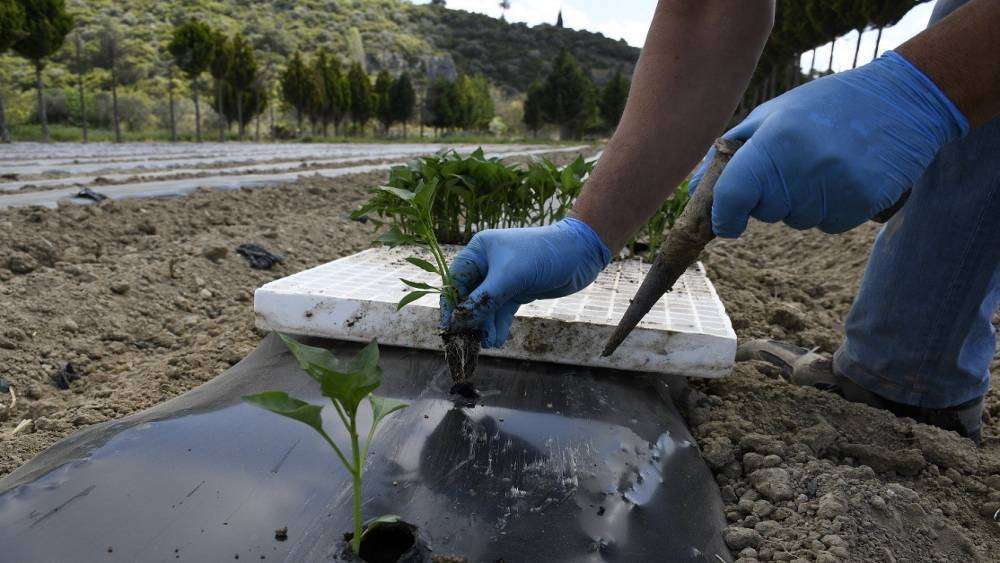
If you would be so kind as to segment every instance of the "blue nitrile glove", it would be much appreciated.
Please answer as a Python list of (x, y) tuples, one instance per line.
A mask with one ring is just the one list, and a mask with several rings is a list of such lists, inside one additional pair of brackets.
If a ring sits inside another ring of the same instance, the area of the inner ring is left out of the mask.
[(601, 239), (585, 222), (569, 217), (549, 226), (525, 228), (486, 230), (476, 234), (469, 243), (453, 260), (450, 269), (459, 293), (460, 307), (472, 313), (463, 326), (451, 326), (452, 312), (442, 298), (441, 307), (442, 326), (447, 329), (477, 328), (483, 332), (482, 346), (487, 347), (501, 347), (508, 337), (514, 314), (521, 305), (539, 299), (556, 298), (574, 293), (588, 286), (611, 260), (610, 251)]
[[(954, 104), (927, 76), (896, 52), (889, 51), (877, 60), (856, 69), (824, 77), (795, 88), (756, 108), (745, 120), (725, 134), (724, 138), (744, 141), (716, 183), (712, 216), (713, 231), (720, 237), (736, 238), (745, 230), (749, 216), (768, 223), (781, 221), (798, 230), (816, 227), (827, 233), (841, 233), (861, 224), (892, 205), (920, 177), (942, 146), (968, 133), (969, 123)], [(712, 154), (711, 150), (689, 185), (694, 190)]]

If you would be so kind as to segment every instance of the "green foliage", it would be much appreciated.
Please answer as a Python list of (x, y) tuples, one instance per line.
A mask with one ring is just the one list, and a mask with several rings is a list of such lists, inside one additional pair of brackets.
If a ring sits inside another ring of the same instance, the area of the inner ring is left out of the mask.
[(213, 55), (208, 69), (212, 77), (217, 81), (225, 81), (233, 63), (233, 45), (223, 32), (218, 30), (212, 30), (212, 40), (213, 46), (212, 51)]
[[(519, 227), (549, 224), (567, 216), (595, 164), (580, 157), (562, 168), (545, 159), (535, 160), (524, 166), (504, 164), (500, 158), (487, 158), (480, 149), (466, 157), (451, 150), (422, 158), (392, 169), (387, 184), (371, 190), (368, 201), (352, 214), (353, 218), (367, 217), (380, 228), (389, 227), (377, 240), (387, 245), (424, 244), (430, 238), (445, 244), (466, 244), (476, 232), (485, 229)], [(672, 227), (689, 200), (686, 180), (654, 215), (628, 246), (634, 255), (639, 255), (637, 242), (644, 242), (649, 248), (648, 257), (653, 256), (662, 242), (665, 232)], [(402, 280), (415, 290), (408, 294), (401, 306), (426, 294), (441, 292), (443, 288)], [(427, 271), (442, 273), (443, 259), (437, 266), (415, 257), (410, 262)], [(444, 288), (449, 283), (442, 275)]]
[(427, 294), (441, 294), (454, 308), (458, 303), (458, 293), (450, 273), (447, 262), (436, 236), (434, 221), (435, 199), (438, 193), (439, 181), (436, 177), (426, 181), (420, 180), (413, 187), (413, 191), (389, 186), (381, 186), (375, 189), (382, 193), (396, 214), (406, 217), (409, 233), (403, 233), (398, 227), (394, 226), (380, 237), (379, 241), (391, 247), (406, 244), (417, 244), (426, 246), (435, 261), (432, 263), (413, 255), (405, 260), (426, 271), (437, 274), (441, 279), (441, 285), (437, 286), (400, 278), (403, 283), (413, 289), (402, 298), (397, 305), (397, 311)]
[(66, 36), (73, 27), (74, 23), (74, 18), (66, 12), (65, 0), (18, 0), (22, 9), (25, 17), (20, 38), (13, 45), (14, 50), (20, 55), (32, 61), (37, 66), (41, 66), (46, 58), (52, 55), (62, 47)]
[(615, 75), (606, 83), (601, 93), (601, 97), (599, 103), (599, 107), (602, 120), (607, 128), (613, 130), (617, 127), (623, 113), (627, 99), (630, 85), (628, 80), (622, 76), (621, 71), (616, 71)]
[(777, 95), (799, 83), (798, 64), (800, 55), (855, 30), (862, 30), (869, 25), (880, 28), (898, 22), (911, 8), (925, 0), (812, 0), (805, 2), (794, 0), (778, 0), (776, 4), (775, 23), (747, 92), (745, 103), (763, 102), (769, 95)]
[[(374, 190), (369, 200), (354, 213), (356, 217), (368, 214), (379, 225), (388, 224), (403, 237), (412, 237), (419, 234), (414, 215), (398, 202), (402, 194), (414, 194), (421, 186), (433, 185), (435, 196), (429, 222), (437, 239), (448, 244), (465, 244), (478, 229), (516, 227), (547, 223), (563, 218), (572, 205), (593, 165), (581, 157), (562, 169), (545, 159), (532, 162), (525, 167), (504, 164), (500, 158), (487, 158), (481, 149), (467, 156), (449, 151), (415, 160), (407, 165), (393, 168), (386, 187)], [(407, 241), (392, 239), (394, 245)]]
[[(222, 107), (225, 123), (235, 123), (244, 127), (251, 123), (256, 116), (263, 113), (269, 102), (269, 96), (266, 88), (258, 82), (254, 82), (247, 88), (243, 90), (237, 90), (235, 86), (227, 81), (222, 83), (221, 93), (223, 97), (222, 103), (217, 99), (213, 100), (216, 107)], [(214, 95), (219, 96), (218, 90)]]
[(352, 27), (348, 30), (346, 40), (348, 53), (351, 62), (359, 64), (363, 71), (367, 66), (367, 61), (362, 37), (357, 27)]
[(383, 69), (377, 75), (373, 90), (374, 112), (377, 118), (382, 124), (386, 133), (394, 120), (391, 102), (391, 92), (393, 81), (388, 71)]
[(392, 121), (406, 123), (413, 118), (416, 101), (416, 96), (409, 73), (403, 72), (393, 83), (389, 94), (390, 102), (389, 102)]
[(295, 109), (299, 128), (301, 129), (303, 115), (309, 107), (312, 97), (313, 79), (303, 60), (300, 52), (296, 51), (286, 66), (280, 78), (281, 91), (284, 100)]
[(325, 135), (327, 126), (332, 122), (338, 126), (348, 112), (350, 95), (346, 77), (342, 74), (339, 61), (326, 49), (320, 49), (313, 61), (311, 71), (314, 75), (318, 86), (315, 90), (316, 100), (320, 103), (311, 103), (311, 111), (316, 113), (315, 118), (322, 124)]
[(444, 129), (486, 130), (495, 110), (488, 83), (483, 76), (460, 75), (454, 82), (441, 77), (430, 86), (426, 101), (427, 119), (425, 124)]
[[(381, 384), (378, 343), (373, 341), (347, 363), (340, 362), (327, 350), (302, 344), (290, 337), (279, 334), (297, 360), (301, 368), (319, 384), (322, 394), (330, 400), (350, 438), (350, 459), (323, 428), (321, 413), (322, 407), (290, 396), (282, 391), (269, 391), (242, 397), (245, 401), (280, 415), (305, 424), (314, 429), (331, 447), (353, 479), (353, 510), (354, 532), (351, 545), (356, 554), (359, 550), (363, 525), (371, 526), (378, 522), (391, 522), (399, 519), (392, 515), (381, 516), (366, 522), (362, 520), (361, 503), (363, 464), (377, 427), (391, 414), (405, 408), (407, 404), (394, 399), (371, 395)], [(357, 419), (359, 408), (365, 400), (370, 405), (372, 421), (362, 446)]]
[(627, 245), (632, 256), (639, 256), (638, 246), (640, 242), (645, 242), (647, 249), (645, 256), (650, 259), (655, 256), (663, 242), (666, 232), (674, 226), (675, 222), (687, 204), (690, 198), (688, 190), (688, 180), (685, 180), (661, 206), (640, 231)]
[(372, 92), (372, 86), (368, 76), (359, 63), (355, 62), (351, 66), (348, 73), (348, 81), (350, 97), (349, 111), (352, 122), (358, 127), (363, 128), (371, 118), (374, 109), (375, 101)]
[(522, 121), (529, 130), (534, 134), (544, 125), (544, 118), (542, 108), (543, 85), (539, 82), (534, 82), (528, 90), (524, 101)]
[(575, 58), (567, 51), (562, 50), (554, 63), (552, 70), (543, 84), (541, 92), (541, 108), (543, 117), (546, 122), (560, 126), (564, 137), (577, 138), (596, 116), (596, 109), (594, 85), (580, 67)]
[(215, 42), (210, 28), (207, 24), (192, 18), (174, 28), (168, 49), (177, 65), (189, 80), (194, 80), (207, 70), (214, 57)]
[(231, 43), (232, 47), (232, 55), (229, 70), (227, 76), (227, 82), (240, 91), (248, 90), (256, 80), (258, 73), (258, 65), (253, 48), (242, 34), (238, 33), (233, 36)]
[(25, 12), (19, 0), (0, 0), (0, 53), (4, 52), (12, 46), (21, 36), (25, 31)]
[[(242, 140), (246, 124), (258, 113), (263, 110), (263, 106), (257, 107), (262, 100), (266, 102), (266, 96), (260, 96), (262, 87), (258, 82), (259, 68), (253, 48), (240, 33), (236, 33), (231, 40), (231, 59), (225, 82), (226, 86), (223, 91), (224, 96), (227, 89), (231, 91), (231, 96), (235, 99), (236, 115), (236, 121), (239, 127), (239, 138)], [(220, 103), (218, 107), (231, 107)]]

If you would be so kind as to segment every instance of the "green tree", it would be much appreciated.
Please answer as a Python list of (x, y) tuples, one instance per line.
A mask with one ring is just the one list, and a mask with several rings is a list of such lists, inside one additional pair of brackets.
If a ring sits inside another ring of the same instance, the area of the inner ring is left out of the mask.
[(348, 81), (350, 93), (350, 113), (351, 119), (355, 126), (363, 132), (365, 126), (372, 116), (374, 102), (373, 104), (372, 86), (368, 76), (359, 63), (355, 62), (351, 66), (348, 73)]
[(389, 94), (392, 117), (393, 121), (401, 122), (403, 126), (403, 137), (406, 138), (407, 134), (406, 128), (408, 123), (413, 117), (416, 100), (416, 96), (409, 73), (403, 72), (393, 83)]
[[(0, 55), (13, 46), (25, 31), (25, 12), (18, 0), (0, 0)], [(7, 143), (11, 142), (9, 129), (6, 118), (5, 106), (2, 87), (0, 89), (0, 143)]]
[(15, 52), (32, 62), (35, 70), (35, 84), (37, 92), (38, 113), (41, 124), (44, 141), (49, 143), (50, 137), (46, 113), (44, 87), (42, 73), (46, 59), (61, 48), (66, 36), (74, 25), (74, 18), (66, 12), (65, 0), (18, 0), (25, 16), (23, 28), (23, 32), (13, 45)]
[(601, 116), (607, 128), (613, 130), (617, 127), (623, 113), (629, 90), (630, 85), (628, 80), (624, 78), (620, 70), (618, 69), (602, 90), (599, 105)]
[(382, 124), (384, 134), (388, 135), (389, 130), (394, 120), (393, 115), (390, 95), (393, 81), (387, 70), (383, 69), (377, 75), (373, 90), (374, 110), (375, 115)]
[(223, 105), (225, 96), (223, 90), (226, 81), (233, 61), (233, 51), (232, 44), (221, 31), (212, 30), (213, 54), (209, 67), (209, 71), (214, 80), (216, 95), (216, 110), (219, 121), (219, 141), (224, 143), (227, 122)]
[(208, 68), (214, 57), (215, 42), (213, 41), (212, 30), (208, 25), (192, 18), (186, 22), (175, 27), (168, 48), (175, 62), (191, 83), (191, 89), (195, 110), (196, 140), (201, 143), (201, 121), (199, 99), (199, 78)]
[(295, 111), (298, 134), (302, 136), (302, 131), (304, 114), (309, 105), (312, 85), (312, 79), (299, 51), (295, 51), (280, 78), (282, 97)]
[(522, 120), (533, 136), (537, 136), (539, 130), (544, 123), (544, 117), (542, 107), (543, 104), (544, 88), (541, 83), (536, 81), (528, 89), (523, 106), (523, 113)]
[(123, 43), (121, 35), (117, 26), (113, 20), (107, 18), (103, 23), (98, 35), (98, 50), (93, 59), (95, 66), (108, 70), (110, 74), (110, 85), (112, 96), (112, 124), (115, 136), (115, 142), (121, 143), (122, 141), (118, 95), (119, 75), (121, 60), (123, 56)]
[(247, 97), (253, 97), (251, 89), (256, 81), (258, 74), (258, 65), (253, 48), (249, 42), (238, 32), (231, 40), (232, 57), (226, 82), (232, 87), (236, 105), (236, 120), (238, 124), (238, 140), (243, 141), (246, 126), (250, 119), (244, 119), (244, 103)]
[(68, 65), (69, 70), (75, 74), (77, 79), (78, 98), (79, 108), (79, 122), (82, 132), (82, 139), (83, 143), (88, 143), (88, 118), (85, 91), (84, 75), (89, 71), (90, 67), (89, 61), (84, 55), (84, 43), (82, 34), (78, 28), (74, 33), (73, 42), (74, 50), (73, 58)]
[(351, 63), (358, 63), (364, 71), (367, 67), (366, 55), (362, 37), (359, 31), (356, 27), (351, 27), (347, 33), (346, 40), (349, 58)]
[(340, 63), (327, 49), (323, 48), (318, 53), (313, 64), (313, 72), (316, 76), (318, 83), (322, 101), (318, 112), (324, 138), (328, 133), (329, 123), (335, 123), (335, 132), (339, 134), (339, 126), (348, 108), (349, 92), (346, 86), (346, 80), (341, 71)]
[(461, 104), (460, 97), (456, 83), (440, 76), (432, 83), (428, 89), (425, 101), (425, 124), (438, 129), (448, 129), (459, 126), (461, 120), (460, 109)]
[(542, 99), (542, 110), (546, 122), (558, 125), (564, 138), (578, 138), (583, 130), (593, 119), (596, 113), (596, 108), (593, 84), (572, 55), (566, 50), (562, 50), (554, 62), (553, 67), (544, 84)]
[(269, 98), (265, 84), (261, 81), (255, 81), (245, 88), (239, 91), (229, 80), (223, 83), (222, 94), (225, 98), (221, 106), (226, 113), (224, 118), (228, 124), (234, 122), (245, 131), (246, 126), (258, 115), (262, 113), (267, 107)]

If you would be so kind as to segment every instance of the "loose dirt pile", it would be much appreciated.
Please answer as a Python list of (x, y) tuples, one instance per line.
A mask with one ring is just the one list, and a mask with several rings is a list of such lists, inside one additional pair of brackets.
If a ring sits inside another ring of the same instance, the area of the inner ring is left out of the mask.
[[(127, 415), (187, 391), (236, 363), (255, 347), (262, 335), (253, 328), (252, 291), (263, 283), (370, 246), (373, 230), (346, 217), (365, 198), (365, 188), (384, 181), (384, 172), (331, 179), (308, 179), (276, 188), (197, 193), (178, 199), (111, 202), (93, 206), (0, 211), (0, 376), (11, 383), (19, 396), (18, 407), (0, 425), (0, 475), (8, 473), (59, 439), (87, 425)], [(1000, 396), (993, 390), (988, 397), (983, 449), (946, 433), (817, 391), (791, 387), (769, 363), (739, 363), (730, 378), (696, 383), (684, 410), (721, 487), (731, 525), (725, 534), (735, 556), (744, 560), (958, 561), (999, 559), (1000, 534), (993, 516), (1000, 507)], [(741, 338), (769, 336), (831, 352), (841, 340), (840, 324), (852, 300), (876, 229), (868, 227), (837, 237), (756, 224), (743, 240), (711, 245), (705, 261)], [(252, 270), (234, 248), (253, 241), (285, 257), (272, 271)], [(69, 362), (81, 377), (59, 390), (52, 378)], [(11, 432), (26, 417), (34, 422), (21, 432)], [(567, 163), (574, 155), (556, 154), (554, 161)]]
[[(263, 335), (253, 327), (252, 297), (254, 289), (267, 282), (369, 247), (377, 234), (372, 225), (349, 220), (349, 214), (367, 198), (367, 188), (385, 182), (386, 172), (330, 178), (315, 177), (272, 188), (196, 192), (183, 198), (126, 200), (87, 206), (68, 204), (57, 209), (27, 208), (0, 211), (0, 377), (12, 385), (19, 399), (15, 412), (5, 413), (10, 400), (5, 391), (0, 396), (0, 474), (8, 473), (60, 439), (85, 426), (133, 413), (185, 392), (232, 366), (252, 350)], [(271, 270), (254, 270), (234, 249), (252, 241), (285, 258)], [(58, 373), (70, 364), (79, 377), (66, 390), (57, 388)], [(562, 166), (577, 156), (573, 152), (544, 155)], [(11, 433), (23, 418), (34, 421), (16, 435)], [(524, 162), (530, 157), (513, 157), (507, 162)]]
[[(982, 449), (952, 433), (897, 418), (886, 412), (847, 402), (828, 393), (793, 386), (784, 381), (780, 370), (765, 362), (739, 363), (727, 379), (693, 383), (695, 390), (686, 406), (690, 426), (718, 480), (727, 508), (727, 542), (740, 560), (879, 561), (960, 561), (1000, 559), (1000, 528), (995, 520), (1000, 504), (1000, 398), (995, 388), (988, 393)], [(739, 337), (770, 337), (833, 352), (842, 338), (841, 323), (853, 300), (877, 228), (873, 224), (834, 238), (817, 232), (800, 233), (778, 226), (755, 224), (743, 240), (713, 244), (705, 260), (709, 273), (728, 309)], [(992, 373), (1000, 376), (1000, 361), (994, 361)]]

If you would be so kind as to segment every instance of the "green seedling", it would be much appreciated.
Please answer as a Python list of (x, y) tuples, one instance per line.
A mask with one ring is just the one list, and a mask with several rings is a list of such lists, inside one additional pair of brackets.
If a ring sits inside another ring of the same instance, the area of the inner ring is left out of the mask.
[[(318, 432), (331, 447), (352, 477), (353, 493), (353, 520), (354, 530), (350, 548), (358, 555), (363, 535), (377, 524), (399, 521), (399, 516), (385, 515), (363, 522), (361, 512), (363, 463), (378, 425), (390, 415), (408, 406), (400, 401), (371, 394), (381, 385), (381, 369), (379, 365), (379, 350), (377, 342), (373, 341), (347, 363), (339, 362), (329, 350), (302, 344), (283, 334), (279, 334), (305, 372), (320, 384), (322, 394), (330, 400), (350, 438), (350, 457), (335, 443), (323, 427), (321, 415), (322, 407), (290, 396), (282, 391), (269, 391), (242, 397), (245, 401), (281, 415), (306, 424)], [(359, 407), (364, 400), (370, 404), (372, 421), (362, 445), (357, 419)]]
[[(405, 258), (408, 262), (428, 272), (437, 274), (441, 280), (441, 286), (401, 278), (402, 282), (412, 289), (397, 303), (397, 310), (428, 294), (440, 294), (457, 316), (465, 314), (464, 310), (455, 309), (458, 304), (458, 293), (433, 226), (432, 212), (439, 183), (437, 177), (426, 181), (420, 180), (412, 191), (385, 185), (379, 189), (398, 198), (398, 211), (407, 218), (412, 234), (407, 235), (394, 225), (378, 239), (385, 244), (392, 246), (404, 244), (419, 244), (428, 248), (433, 258), (433, 263), (415, 255)], [(475, 372), (482, 336), (478, 330), (449, 331), (442, 333), (446, 359), (454, 385), (450, 391), (468, 398), (474, 398), (476, 394), (471, 383)]]
[[(439, 242), (447, 244), (466, 244), (478, 230), (494, 228), (521, 227), (546, 224), (559, 220), (567, 214), (594, 164), (579, 157), (567, 166), (560, 167), (545, 159), (533, 160), (525, 166), (504, 164), (500, 158), (488, 158), (480, 149), (467, 156), (450, 151), (419, 159), (391, 170), (387, 186), (414, 193), (421, 184), (436, 183), (436, 194), (430, 212), (430, 224)], [(406, 235), (416, 235), (414, 219), (397, 197), (382, 189), (373, 189), (370, 199), (352, 215), (356, 218), (364, 216), (381, 225), (393, 226)]]
[(426, 247), (432, 256), (433, 262), (417, 256), (406, 257), (406, 261), (428, 272), (436, 274), (441, 280), (440, 286), (401, 278), (402, 282), (413, 289), (400, 300), (397, 306), (397, 310), (425, 295), (436, 293), (441, 294), (452, 307), (457, 306), (458, 294), (449, 270), (445, 256), (435, 234), (431, 215), (438, 186), (437, 178), (426, 182), (421, 180), (412, 191), (389, 186), (382, 186), (377, 189), (392, 195), (399, 200), (398, 211), (408, 219), (410, 234), (406, 234), (396, 226), (392, 227), (377, 240), (391, 247), (407, 244), (417, 244)]

